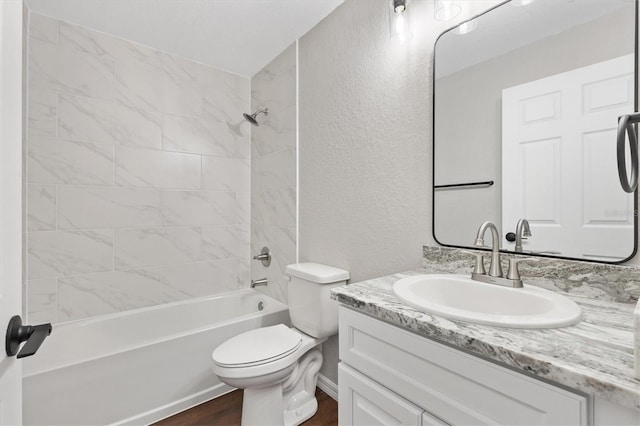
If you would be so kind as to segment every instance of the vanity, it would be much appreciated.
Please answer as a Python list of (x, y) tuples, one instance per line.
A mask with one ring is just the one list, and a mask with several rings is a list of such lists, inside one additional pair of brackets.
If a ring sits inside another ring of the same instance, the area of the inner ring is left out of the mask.
[(518, 424), (539, 425), (586, 425), (588, 403), (585, 395), (539, 381), (453, 348), (419, 336), (343, 306), (340, 312), (340, 353), (342, 362), (339, 367), (340, 424), (367, 425), (462, 425), (497, 424), (514, 425)]
[(633, 378), (632, 323), (633, 305), (569, 295), (583, 310), (583, 320), (575, 326), (551, 329), (524, 329), (502, 328), (445, 319), (410, 307), (395, 296), (392, 289), (394, 283), (409, 276), (443, 271), (427, 269), (392, 275), (334, 289), (331, 296), (340, 303), (339, 424), (366, 425), (380, 424), (443, 425), (586, 425), (603, 426), (640, 424), (640, 381)]

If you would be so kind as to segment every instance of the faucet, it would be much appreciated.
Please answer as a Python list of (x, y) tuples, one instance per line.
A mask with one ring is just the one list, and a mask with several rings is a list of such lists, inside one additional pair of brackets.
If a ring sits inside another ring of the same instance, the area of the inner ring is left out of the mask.
[(532, 236), (530, 229), (529, 222), (525, 219), (520, 219), (517, 223), (515, 236), (516, 240), (515, 251), (518, 252), (523, 252), (522, 240)]
[(503, 277), (503, 275), (500, 258), (499, 245), (500, 238), (498, 230), (496, 226), (493, 222), (487, 221), (482, 224), (478, 230), (474, 245), (477, 247), (484, 247), (484, 236), (488, 228), (491, 232), (492, 238), (492, 250), (491, 261), (488, 275), (494, 277)]
[(250, 288), (254, 288), (257, 286), (265, 286), (269, 283), (268, 282), (267, 278), (260, 278), (262, 279), (252, 280), (251, 280)]
[(263, 266), (265, 267), (269, 267), (271, 262), (272, 257), (269, 248), (265, 246), (266, 247), (262, 247), (260, 254), (253, 256), (253, 259), (261, 261)]
[[(523, 288), (523, 283), (518, 268), (518, 263), (524, 261), (535, 262), (539, 259), (531, 258), (509, 258), (509, 268), (506, 278), (503, 274), (499, 249), (499, 231), (493, 222), (487, 221), (482, 224), (479, 229), (474, 244), (477, 247), (484, 247), (484, 236), (488, 228), (491, 232), (492, 236), (492, 250), (490, 267), (488, 275), (485, 271), (484, 266), (483, 255), (478, 253), (470, 253), (476, 257), (476, 261), (474, 269), (471, 275), (471, 279), (482, 282), (517, 288)], [(524, 234), (518, 235), (526, 235), (529, 226), (526, 220), (522, 219), (518, 224), (518, 230), (521, 231), (524, 226)]]

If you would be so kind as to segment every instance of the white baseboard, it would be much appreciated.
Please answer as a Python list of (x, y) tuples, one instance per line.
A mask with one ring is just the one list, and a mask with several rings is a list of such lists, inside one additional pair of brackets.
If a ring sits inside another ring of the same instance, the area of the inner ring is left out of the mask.
[(325, 375), (319, 374), (317, 381), (317, 387), (319, 388), (336, 401), (338, 401), (338, 389), (337, 384), (328, 379)]

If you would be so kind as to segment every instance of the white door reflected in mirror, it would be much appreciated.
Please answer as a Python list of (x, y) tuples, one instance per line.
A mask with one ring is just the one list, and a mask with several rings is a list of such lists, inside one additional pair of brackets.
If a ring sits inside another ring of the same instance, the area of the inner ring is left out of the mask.
[[(633, 249), (634, 196), (624, 192), (618, 180), (615, 143), (618, 116), (634, 111), (634, 58), (632, 54), (612, 59), (506, 89), (502, 93), (502, 201), (502, 214), (503, 226), (510, 227), (521, 218), (528, 219), (532, 236), (524, 242), (523, 249), (527, 251), (542, 251), (552, 249), (568, 257), (582, 257), (595, 260), (618, 261), (625, 259)], [(506, 249), (513, 249), (511, 243), (503, 244)]]

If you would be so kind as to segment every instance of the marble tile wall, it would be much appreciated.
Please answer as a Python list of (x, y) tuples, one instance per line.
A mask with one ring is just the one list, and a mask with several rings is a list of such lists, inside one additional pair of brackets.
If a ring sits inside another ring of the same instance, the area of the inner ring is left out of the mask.
[[(27, 192), (27, 311), (30, 322), (61, 322), (222, 292), (248, 286), (249, 274), (251, 155), (250, 126), (241, 117), (251, 106), (251, 80), (85, 28), (33, 13), (29, 14), (26, 172)], [(264, 168), (265, 178), (275, 190), (283, 175)]]
[(261, 108), (269, 108), (269, 116), (259, 115), (260, 126), (252, 128), (252, 142), (251, 251), (257, 255), (263, 246), (271, 248), (272, 260), (271, 266), (265, 269), (259, 261), (251, 261), (251, 279), (257, 279), (266, 277), (269, 281), (268, 286), (257, 289), (287, 304), (287, 282), (283, 276), (286, 265), (296, 262), (296, 104), (297, 100), (296, 77), (296, 44), (294, 43), (252, 78), (252, 111)]

